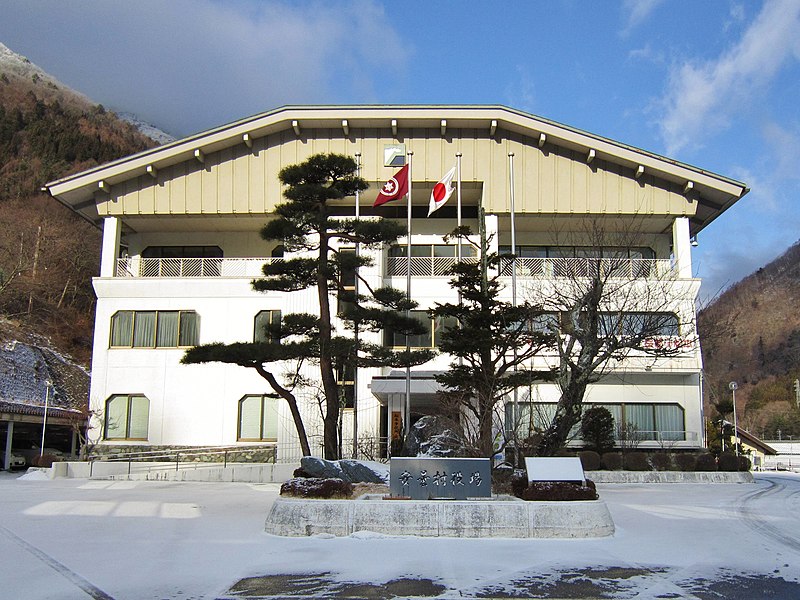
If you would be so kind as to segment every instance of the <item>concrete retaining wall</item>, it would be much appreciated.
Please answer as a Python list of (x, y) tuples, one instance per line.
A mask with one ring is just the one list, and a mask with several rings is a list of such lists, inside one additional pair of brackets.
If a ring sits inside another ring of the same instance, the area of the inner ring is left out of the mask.
[(554, 538), (588, 538), (611, 536), (614, 532), (614, 523), (604, 501), (546, 502), (528, 502), (516, 499), (502, 500), (492, 499), (468, 501), (447, 500), (437, 501), (391, 500), (313, 500), (289, 498), (279, 498), (274, 503), (265, 523), (266, 532), (275, 535), (297, 537), (324, 534), (346, 536), (358, 531), (368, 531), (391, 535), (410, 535), (426, 537), (457, 537)]
[(227, 467), (215, 466), (183, 466), (176, 470), (174, 465), (161, 462), (124, 462), (96, 461), (92, 463), (84, 462), (65, 462), (53, 464), (53, 477), (60, 477), (125, 480), (194, 481), (219, 482), (245, 482), (262, 483), (283, 482), (291, 478), (296, 465), (292, 464), (252, 463), (229, 463)]
[(752, 472), (696, 472), (660, 471), (586, 471), (586, 477), (597, 483), (630, 483), (634, 484), (651, 483), (754, 483)]

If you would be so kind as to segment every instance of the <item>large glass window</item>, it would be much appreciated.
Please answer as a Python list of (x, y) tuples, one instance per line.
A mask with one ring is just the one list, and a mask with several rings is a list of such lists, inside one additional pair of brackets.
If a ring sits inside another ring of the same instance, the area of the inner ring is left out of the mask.
[[(685, 416), (684, 409), (676, 404), (636, 403), (611, 403), (607, 404), (585, 404), (584, 410), (596, 406), (606, 408), (613, 415), (615, 427), (618, 431), (622, 424), (626, 425), (627, 431), (625, 435), (632, 436), (641, 441), (681, 441), (685, 439)], [(517, 433), (522, 439), (531, 433), (544, 430), (550, 425), (556, 409), (556, 403), (518, 403)], [(513, 403), (505, 404), (506, 432), (514, 431)], [(578, 437), (580, 429), (578, 424), (570, 433), (571, 438)]]
[(278, 414), (277, 399), (262, 395), (246, 395), (239, 402), (238, 441), (277, 441), (278, 433)]
[[(441, 336), (446, 330), (457, 326), (457, 320), (452, 317), (436, 317), (432, 319), (426, 311), (411, 311), (410, 316), (422, 324), (425, 329), (423, 333), (409, 336), (409, 346), (412, 348), (431, 348), (438, 347), (441, 340)], [(394, 347), (406, 347), (406, 336), (391, 329), (384, 329), (384, 345)]]
[(193, 311), (119, 311), (112, 316), (111, 327), (111, 347), (145, 348), (171, 348), (193, 346), (198, 344), (198, 327), (199, 321), (197, 313)]
[(148, 436), (149, 410), (149, 400), (143, 395), (113, 395), (106, 402), (104, 421), (104, 438), (108, 440), (147, 440)]
[(279, 338), (274, 336), (274, 332), (280, 327), (281, 317), (281, 310), (264, 310), (256, 314), (254, 321), (254, 342), (258, 343), (267, 342), (276, 342)]

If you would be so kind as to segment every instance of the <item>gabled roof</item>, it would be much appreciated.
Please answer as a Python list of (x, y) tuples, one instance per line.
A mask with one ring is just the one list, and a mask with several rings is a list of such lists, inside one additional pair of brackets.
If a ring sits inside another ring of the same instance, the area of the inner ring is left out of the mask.
[(704, 210), (693, 230), (699, 231), (749, 191), (744, 183), (631, 146), (508, 107), (496, 105), (345, 105), (341, 106), (285, 106), (237, 121), (155, 148), (151, 149), (48, 183), (43, 189), (73, 210), (92, 220), (97, 216), (94, 206), (94, 194), (100, 189), (182, 162), (243, 143), (252, 144), (252, 139), (292, 129), (300, 136), (302, 132), (317, 129), (339, 129), (345, 137), (351, 129), (380, 129), (396, 131), (415, 129), (441, 129), (444, 137), (446, 130), (460, 129), (485, 130), (487, 137), (501, 138), (507, 134), (527, 136), (537, 143), (553, 144), (600, 159), (637, 171), (646, 172), (678, 185), (695, 195)]

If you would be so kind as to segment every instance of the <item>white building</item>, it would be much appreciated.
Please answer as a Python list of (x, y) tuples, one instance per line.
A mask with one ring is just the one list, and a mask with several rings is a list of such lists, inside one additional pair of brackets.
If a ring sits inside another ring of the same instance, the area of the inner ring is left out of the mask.
[[(283, 107), (49, 183), (46, 190), (62, 203), (103, 229), (102, 267), (93, 285), (98, 296), (90, 400), (96, 414), (95, 433), (108, 446), (197, 446), (277, 444), (279, 455), (291, 455), (297, 447), (293, 424), (283, 401), (267, 398), (268, 386), (252, 369), (220, 364), (186, 366), (179, 363), (185, 347), (201, 343), (251, 341), (259, 323), (289, 312), (316, 310), (313, 292), (257, 294), (249, 285), (266, 260), (280, 260), (281, 247), (267, 245), (257, 234), (275, 205), (283, 201), (278, 170), (322, 151), (360, 156), (361, 174), (372, 186), (360, 196), (361, 213), (406, 220), (405, 199), (372, 209), (379, 188), (399, 169), (394, 158), (413, 152), (412, 295), (423, 310), (455, 296), (444, 273), (456, 254), (441, 238), (456, 225), (456, 199), (426, 219), (429, 191), (462, 153), (462, 221), (476, 232), (479, 202), (484, 208), (493, 247), (511, 247), (511, 171), (513, 167), (519, 292), (538, 286), (559, 285), (560, 273), (599, 263), (602, 252), (587, 239), (587, 224), (597, 220), (623, 228), (634, 222), (639, 240), (635, 247), (609, 247), (605, 251), (630, 258), (630, 276), (639, 286), (668, 286), (679, 330), (665, 332), (665, 339), (694, 338), (694, 302), (701, 282), (692, 276), (691, 239), (748, 191), (744, 184), (673, 160), (515, 110), (497, 106), (332, 106), (328, 107)], [(633, 422), (646, 440), (641, 445), (702, 446), (703, 436), (699, 346), (692, 342), (681, 355), (667, 359), (629, 358), (589, 391), (587, 401), (608, 406), (620, 422)], [(405, 416), (405, 380), (400, 374), (380, 369), (359, 371), (356, 393), (359, 433), (384, 436)], [(411, 391), (411, 417), (436, 411), (434, 372), (446, 368), (449, 358), (441, 356), (414, 370)], [(386, 247), (374, 255), (376, 265), (365, 272), (373, 283), (391, 283), (404, 290), (405, 259), (397, 259), (398, 251)], [(535, 385), (518, 396), (520, 402), (553, 403), (559, 398), (554, 385)], [(319, 410), (310, 391), (304, 409), (312, 444), (322, 439)], [(342, 214), (355, 214), (354, 197), (341, 204)], [(344, 424), (346, 438), (354, 411), (347, 409)], [(435, 346), (435, 332), (417, 344)]]

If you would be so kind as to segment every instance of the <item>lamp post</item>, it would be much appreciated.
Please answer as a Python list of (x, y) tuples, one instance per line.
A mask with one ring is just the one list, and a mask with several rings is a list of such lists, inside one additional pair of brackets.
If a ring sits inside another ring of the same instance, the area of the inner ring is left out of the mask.
[(47, 379), (46, 384), (46, 394), (43, 419), (42, 432), (41, 444), (40, 451), (40, 457), (42, 457), (44, 453), (46, 427), (49, 398), (50, 389), (52, 385), (51, 381)]
[(735, 451), (737, 457), (739, 455), (738, 438), (738, 428), (736, 407), (735, 392), (738, 387), (737, 383), (734, 381), (729, 382), (729, 388), (732, 393), (733, 412), (734, 420), (734, 439)]

